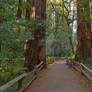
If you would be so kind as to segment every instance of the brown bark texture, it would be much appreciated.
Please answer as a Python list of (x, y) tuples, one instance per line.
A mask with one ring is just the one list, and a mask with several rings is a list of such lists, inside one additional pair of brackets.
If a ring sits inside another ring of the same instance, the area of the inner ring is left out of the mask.
[[(25, 55), (25, 67), (26, 65), (29, 69), (30, 70), (34, 69), (35, 65), (39, 64), (41, 61), (45, 61), (44, 62), (46, 65), (45, 52), (45, 28), (43, 27), (36, 27), (35, 29), (31, 29), (32, 35), (33, 33), (34, 40), (30, 40), (27, 42), (27, 46), (25, 47), (27, 47)], [(27, 13), (26, 15), (27, 19), (31, 21), (33, 19), (34, 19), (38, 18), (37, 20), (39, 21), (37, 22), (41, 22), (45, 21), (46, 17), (46, 0), (28, 0), (29, 4), (29, 8), (25, 9), (27, 10), (26, 13)]]
[(77, 43), (76, 58), (75, 59), (79, 61), (87, 60), (87, 59), (92, 57), (92, 36), (91, 27), (90, 16), (89, 1), (90, 0), (77, 0)]

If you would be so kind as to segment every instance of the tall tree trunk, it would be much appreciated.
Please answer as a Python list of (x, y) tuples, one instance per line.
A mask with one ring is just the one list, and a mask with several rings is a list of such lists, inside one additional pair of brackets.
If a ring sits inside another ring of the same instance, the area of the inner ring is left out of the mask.
[[(31, 29), (31, 31), (33, 34), (34, 40), (29, 40), (27, 44), (27, 47), (25, 57), (25, 66), (26, 66), (30, 69), (28, 70), (32, 70), (35, 66), (36, 65), (40, 63), (43, 58), (44, 64), (45, 65), (46, 65), (45, 52), (45, 47), (44, 49), (45, 43), (45, 37), (44, 32), (45, 34), (45, 28), (43, 27), (38, 27), (34, 29)], [(30, 6), (31, 7), (27, 8), (27, 13), (29, 14), (26, 14), (27, 19), (30, 19), (30, 22), (32, 19), (36, 19), (34, 18), (39, 17), (38, 20), (38, 22), (43, 22), (46, 18), (46, 0), (29, 0), (31, 1), (28, 0), (29, 4), (30, 2)], [(44, 51), (42, 55), (44, 56), (41, 56), (42, 50)]]
[(19, 0), (18, 8), (16, 16), (19, 18), (21, 18), (22, 14), (22, 9), (23, 5), (22, 0)]
[[(0, 53), (1, 51), (2, 45), (2, 41), (0, 39)], [(3, 22), (3, 19), (1, 17), (0, 19), (0, 24), (4, 23)]]
[[(4, 21), (3, 17), (0, 17), (0, 26)], [(1, 51), (2, 45), (2, 41), (0, 39), (0, 53)], [(1, 3), (4, 3), (4, 1), (1, 1)], [(3, 9), (1, 6), (0, 9)]]
[(91, 58), (92, 56), (92, 38), (91, 27), (90, 16), (89, 1), (90, 0), (77, 0), (77, 43), (76, 58), (75, 59), (79, 61), (82, 60), (86, 60), (87, 58)]
[(74, 55), (74, 46), (73, 46), (72, 35), (70, 38), (69, 36), (69, 40), (72, 52)]

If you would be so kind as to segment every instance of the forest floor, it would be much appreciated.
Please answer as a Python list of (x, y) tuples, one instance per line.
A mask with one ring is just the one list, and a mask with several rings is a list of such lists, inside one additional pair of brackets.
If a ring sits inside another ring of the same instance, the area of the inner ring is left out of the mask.
[(38, 77), (32, 84), (25, 92), (92, 92), (92, 89), (90, 83), (88, 83), (88, 80), (78, 72), (76, 71), (72, 68), (65, 64), (65, 61), (58, 61), (54, 63), (49, 65), (47, 69), (42, 70), (38, 76)]

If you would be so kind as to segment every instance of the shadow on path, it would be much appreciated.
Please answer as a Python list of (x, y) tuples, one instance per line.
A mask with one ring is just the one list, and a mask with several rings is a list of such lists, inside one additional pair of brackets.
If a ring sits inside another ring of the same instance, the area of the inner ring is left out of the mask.
[(58, 61), (53, 64), (49, 65), (47, 69), (46, 70), (42, 70), (38, 76), (38, 77), (26, 91), (27, 92), (92, 92), (92, 91), (88, 82), (81, 74), (77, 72), (73, 69), (66, 65), (64, 61)]

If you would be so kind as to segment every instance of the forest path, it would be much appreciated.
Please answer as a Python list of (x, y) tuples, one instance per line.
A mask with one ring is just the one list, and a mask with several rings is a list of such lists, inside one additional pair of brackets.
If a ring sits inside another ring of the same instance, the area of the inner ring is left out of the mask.
[(29, 88), (24, 92), (92, 92), (92, 90), (87, 80), (86, 80), (84, 76), (83, 76), (79, 73), (70, 67), (65, 64), (65, 61), (58, 61), (53, 64), (49, 65), (47, 69), (42, 70), (38, 76), (38, 78), (33, 82), (31, 86), (29, 86)]

